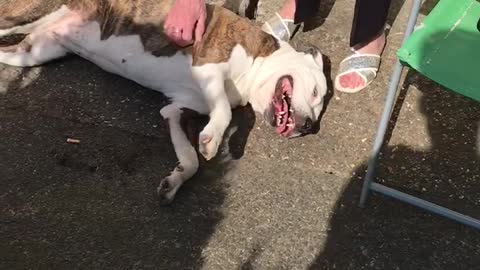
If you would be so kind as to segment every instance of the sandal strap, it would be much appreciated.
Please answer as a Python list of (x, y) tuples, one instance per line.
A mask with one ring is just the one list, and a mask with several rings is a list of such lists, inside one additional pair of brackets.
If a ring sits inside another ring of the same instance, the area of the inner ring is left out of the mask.
[(376, 75), (376, 71), (378, 71), (379, 64), (381, 59), (379, 55), (369, 54), (354, 54), (344, 59), (340, 64), (338, 72), (340, 74), (357, 71), (368, 71), (370, 74), (373, 70), (374, 75)]
[(295, 28), (295, 25), (293, 20), (284, 19), (277, 13), (274, 14), (276, 15), (272, 17), (263, 24), (262, 29), (264, 31), (272, 35), (276, 38), (280, 40), (287, 41), (289, 40)]

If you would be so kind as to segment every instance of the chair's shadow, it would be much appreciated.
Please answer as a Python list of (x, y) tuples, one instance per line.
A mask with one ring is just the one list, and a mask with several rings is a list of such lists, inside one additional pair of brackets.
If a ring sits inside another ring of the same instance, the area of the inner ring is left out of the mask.
[[(399, 190), (479, 219), (480, 217), (480, 104), (472, 100), (446, 90), (441, 86), (410, 70), (407, 75), (396, 102), (379, 162), (376, 181)], [(353, 175), (337, 202), (330, 220), (330, 230), (324, 247), (310, 267), (314, 269), (478, 269), (480, 254), (480, 232), (460, 224), (377, 194), (371, 195), (366, 209), (360, 209), (358, 205), (362, 182), (367, 166), (366, 161), (354, 170)], [(411, 141), (416, 139), (422, 132), (416, 131), (411, 134), (394, 128), (400, 118), (404, 124), (408, 119), (401, 119), (402, 114), (415, 118), (410, 122), (415, 123), (419, 117), (426, 120), (426, 136), (418, 145), (424, 145), (418, 150), (404, 144), (391, 145), (392, 133), (402, 134), (402, 140)], [(420, 91), (419, 103), (421, 115), (415, 115), (416, 110), (404, 105), (409, 89), (412, 85)], [(459, 32), (456, 37), (470, 39), (474, 33)], [(417, 51), (427, 57), (431, 51), (428, 46)], [(445, 36), (441, 31), (432, 35), (432, 41)], [(428, 13), (433, 5), (424, 5), (424, 12)], [(420, 54), (419, 59), (425, 59), (424, 64), (428, 64), (427, 59)], [(470, 50), (477, 50), (471, 46)], [(470, 55), (477, 55), (472, 51)]]
[[(376, 194), (371, 196), (367, 208), (363, 209), (358, 207), (361, 184), (366, 170), (366, 162), (353, 172), (353, 177), (337, 202), (331, 218), (328, 238), (323, 250), (312, 264), (311, 269), (415, 269), (476, 269), (480, 255), (480, 232), (451, 221)], [(480, 146), (478, 142), (480, 135), (480, 105), (471, 100), (444, 90), (438, 85), (410, 70), (395, 107), (386, 142), (388, 143), (410, 84), (415, 84), (422, 93), (421, 102), (421, 111), (428, 122), (428, 132), (431, 146), (425, 151), (414, 149), (406, 145), (384, 145), (377, 173), (377, 181), (393, 188), (453, 209), (480, 219)]]

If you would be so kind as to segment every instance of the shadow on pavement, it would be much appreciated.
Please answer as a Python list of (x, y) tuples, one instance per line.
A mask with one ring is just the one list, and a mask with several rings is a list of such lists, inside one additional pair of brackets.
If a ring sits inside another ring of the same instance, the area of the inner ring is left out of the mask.
[[(327, 241), (323, 249), (312, 264), (310, 269), (476, 269), (480, 263), (480, 232), (449, 220), (377, 194), (371, 195), (368, 205), (364, 210), (358, 207), (361, 186), (366, 167), (366, 162), (353, 171), (353, 176), (337, 203), (330, 221), (330, 228)], [(426, 119), (429, 139), (425, 138), (426, 145), (430, 145), (427, 150), (418, 150), (405, 145), (384, 145), (377, 173), (377, 181), (388, 186), (476, 218), (480, 218), (480, 103), (449, 91), (411, 70), (408, 74), (394, 110), (387, 141), (390, 140), (392, 130), (399, 116), (409, 85), (415, 85), (421, 93), (419, 105), (421, 112)], [(427, 48), (420, 48), (419, 52), (424, 55), (430, 52)], [(472, 37), (460, 33), (458, 37)], [(439, 37), (447, 33), (438, 33)], [(459, 40), (459, 44), (466, 44)]]
[[(9, 76), (8, 92), (0, 97), (0, 147), (1, 151), (0, 176), (2, 183), (0, 190), (0, 243), (0, 269), (34, 268), (39, 269), (65, 269), (69, 268), (112, 269), (200, 269), (203, 261), (202, 251), (223, 216), (219, 210), (225, 198), (224, 185), (220, 181), (242, 155), (244, 146), (255, 119), (249, 106), (235, 110), (227, 144), (218, 160), (204, 166), (199, 173), (182, 187), (172, 205), (165, 207), (158, 207), (154, 192), (160, 180), (174, 168), (176, 159), (166, 125), (158, 110), (168, 102), (160, 93), (146, 90), (134, 83), (103, 71), (84, 60), (74, 57), (46, 65), (41, 68), (23, 69), (16, 78)], [(24, 72), (37, 71), (37, 79), (24, 87), (20, 87)], [(197, 126), (201, 121), (186, 121), (189, 130), (200, 130)], [(80, 139), (80, 144), (67, 144), (66, 138)]]

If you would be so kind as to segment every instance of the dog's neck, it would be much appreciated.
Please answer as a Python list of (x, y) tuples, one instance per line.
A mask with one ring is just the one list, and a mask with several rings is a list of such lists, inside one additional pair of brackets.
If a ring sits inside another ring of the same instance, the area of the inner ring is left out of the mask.
[(244, 49), (247, 55), (254, 58), (261, 57), (265, 57), (271, 54), (279, 48), (278, 43), (274, 37), (266, 33), (249, 20), (245, 18), (240, 17), (232, 12), (222, 7), (207, 5), (207, 19), (206, 23), (207, 27), (201, 42), (197, 42), (194, 46), (183, 50), (192, 55), (192, 64), (195, 66), (200, 66), (205, 64), (220, 63), (228, 62), (231, 57), (233, 50), (239, 45)]

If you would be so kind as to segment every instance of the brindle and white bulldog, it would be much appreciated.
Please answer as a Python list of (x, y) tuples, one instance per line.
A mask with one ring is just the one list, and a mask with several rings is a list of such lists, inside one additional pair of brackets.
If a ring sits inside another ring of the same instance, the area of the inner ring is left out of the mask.
[(322, 56), (316, 49), (298, 53), (287, 43), (277, 40), (249, 21), (221, 7), (207, 6), (207, 28), (201, 43), (185, 48), (179, 48), (170, 43), (163, 32), (163, 22), (173, 0), (8, 0), (0, 6), (0, 36), (15, 34), (27, 34), (26, 38), (16, 46), (0, 47), (0, 63), (23, 67), (36, 66), (72, 53), (91, 61), (105, 70), (130, 79), (146, 87), (161, 92), (171, 99), (171, 103), (160, 111), (163, 117), (168, 119), (171, 138), (179, 163), (170, 175), (162, 180), (157, 190), (163, 203), (169, 203), (174, 197), (179, 187), (197, 171), (199, 162), (195, 149), (190, 143), (180, 125), (181, 108), (187, 108), (209, 116), (210, 120), (199, 136), (199, 151), (207, 160), (215, 157), (224, 132), (231, 121), (231, 109), (249, 103), (274, 127), (279, 135), (289, 138), (311, 133), (314, 122), (318, 121), (327, 87), (323, 69)]

